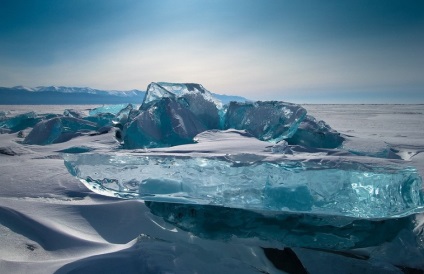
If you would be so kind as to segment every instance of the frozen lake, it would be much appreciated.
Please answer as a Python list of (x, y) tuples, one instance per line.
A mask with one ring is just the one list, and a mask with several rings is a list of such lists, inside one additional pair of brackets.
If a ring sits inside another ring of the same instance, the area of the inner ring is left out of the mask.
[(304, 105), (308, 112), (317, 118), (325, 121), (335, 129), (340, 132), (352, 135), (364, 135), (375, 138), (381, 138), (388, 142), (407, 144), (424, 144), (424, 105)]
[[(293, 228), (281, 227), (282, 239), (266, 233), (256, 223), (246, 230), (234, 228), (232, 234), (222, 230), (222, 226), (233, 226), (232, 222), (223, 221), (220, 227), (199, 232), (198, 223), (192, 223), (194, 216), (189, 216), (188, 223), (178, 223), (168, 215), (162, 215), (163, 205), (148, 204), (135, 200), (124, 200), (103, 196), (92, 192), (66, 170), (60, 151), (74, 146), (87, 146), (102, 154), (115, 154), (118, 145), (113, 136), (113, 131), (106, 134), (93, 136), (84, 135), (63, 143), (42, 146), (21, 144), (17, 133), (0, 134), (0, 227), (0, 273), (114, 273), (118, 272), (133, 273), (281, 273), (285, 269), (296, 269), (290, 273), (299, 273), (306, 270), (310, 273), (404, 273), (424, 270), (423, 214), (392, 220), (385, 224), (378, 222), (354, 222), (352, 226), (364, 229), (365, 238), (374, 244), (369, 245), (342, 232), (351, 229), (351, 224), (333, 226), (330, 230), (319, 224), (320, 220), (313, 218), (312, 232), (303, 233), (305, 223), (290, 224)], [(420, 175), (424, 177), (424, 105), (303, 105), (309, 114), (324, 121), (337, 131), (360, 141), (367, 140), (373, 144), (387, 143), (400, 155), (406, 164), (417, 168)], [(86, 113), (96, 105), (15, 106), (0, 105), (0, 110), (12, 116), (28, 112), (62, 114), (65, 109), (75, 109)], [(253, 216), (240, 210), (225, 216), (241, 223)], [(254, 151), (260, 143), (240, 144), (250, 151)], [(270, 232), (276, 226), (267, 219), (261, 220)], [(286, 268), (278, 267), (278, 259), (291, 261)], [(320, 241), (329, 243), (329, 251), (321, 245)], [(171, 210), (184, 214), (181, 208), (176, 207)], [(218, 212), (205, 210), (209, 217)], [(317, 240), (317, 245), (310, 243)]]

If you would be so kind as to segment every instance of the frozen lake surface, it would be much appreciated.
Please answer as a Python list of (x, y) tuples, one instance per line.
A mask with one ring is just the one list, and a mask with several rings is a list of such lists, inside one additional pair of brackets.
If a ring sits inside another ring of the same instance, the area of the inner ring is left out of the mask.
[[(306, 273), (406, 273), (424, 270), (424, 219), (421, 213), (382, 222), (349, 221), (334, 218), (333, 223), (316, 216), (304, 215), (279, 215), (280, 221), (275, 223), (266, 216), (240, 210), (222, 212), (209, 208), (186, 208), (168, 204), (144, 202), (139, 200), (123, 200), (94, 193), (67, 171), (60, 151), (68, 148), (86, 146), (101, 154), (116, 155), (118, 144), (111, 133), (94, 136), (84, 135), (62, 143), (43, 146), (22, 144), (18, 133), (0, 135), (0, 273), (202, 273), (283, 273)], [(417, 168), (420, 177), (424, 176), (424, 105), (304, 105), (305, 110), (316, 118), (324, 121), (337, 131), (351, 137), (349, 146), (369, 150), (381, 144), (388, 144), (407, 165)], [(72, 106), (38, 106), (0, 106), (0, 110), (12, 116), (27, 112), (63, 114), (64, 109), (74, 109), (85, 112), (97, 106), (76, 105)], [(239, 145), (247, 152), (255, 152), (260, 143), (241, 139)], [(230, 140), (227, 147), (213, 148), (213, 143), (205, 143), (211, 153), (220, 153), (232, 147)], [(352, 236), (351, 232), (359, 228), (363, 238)], [(210, 218), (217, 222), (204, 222), (204, 218)], [(250, 227), (240, 228), (244, 221)], [(31, 129), (27, 129), (22, 134), (27, 135)]]

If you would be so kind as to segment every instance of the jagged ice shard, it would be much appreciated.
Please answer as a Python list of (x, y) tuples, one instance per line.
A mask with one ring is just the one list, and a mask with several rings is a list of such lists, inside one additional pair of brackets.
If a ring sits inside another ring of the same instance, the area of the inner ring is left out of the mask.
[(57, 117), (42, 121), (36, 124), (29, 134), (24, 138), (24, 143), (29, 144), (45, 145), (55, 143), (59, 143), (67, 141), (74, 137), (79, 136), (82, 132), (93, 131), (97, 129), (97, 125), (95, 123), (76, 118), (64, 116), (62, 117)]
[(24, 129), (35, 126), (38, 123), (43, 120), (52, 118), (58, 116), (54, 114), (44, 114), (38, 115), (34, 112), (29, 112), (27, 113), (21, 114), (14, 117), (10, 117), (10, 118), (5, 117), (0, 120), (0, 129), (8, 129), (12, 132), (17, 132)]
[(163, 147), (183, 144), (192, 143), (195, 135), (208, 129), (216, 129), (221, 128), (221, 117), (219, 113), (222, 109), (222, 104), (200, 85), (196, 84), (151, 83), (148, 87), (145, 98), (141, 106), (139, 115), (120, 127), (123, 131), (119, 131), (119, 139), (123, 141), (123, 147), (128, 148), (155, 147)]
[(263, 102), (247, 103), (231, 102), (228, 107), (225, 117), (225, 128), (243, 129), (250, 133), (257, 138), (261, 140), (273, 142), (278, 142), (292, 136), (298, 128), (299, 124), (304, 118), (306, 114), (306, 110), (298, 105), (282, 102), (270, 101), (272, 102)]
[(288, 138), (286, 140), (289, 144), (296, 145), (300, 145), (308, 147), (331, 148), (337, 148), (343, 143), (344, 139), (338, 132), (334, 130), (328, 125), (323, 121), (317, 121), (313, 116), (307, 115), (302, 121), (296, 131)]
[(90, 116), (93, 116), (104, 113), (108, 113), (116, 115), (117, 114), (123, 109), (127, 108), (128, 107), (132, 105), (130, 104), (119, 104), (117, 105), (108, 105), (100, 107), (95, 108), (90, 110), (89, 113)]

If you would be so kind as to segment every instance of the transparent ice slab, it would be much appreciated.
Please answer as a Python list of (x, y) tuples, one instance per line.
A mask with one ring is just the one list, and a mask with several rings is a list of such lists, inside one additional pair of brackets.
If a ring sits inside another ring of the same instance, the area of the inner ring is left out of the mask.
[(214, 205), (231, 208), (238, 208), (278, 212), (307, 213), (372, 219), (400, 217), (423, 211), (424, 199), (421, 177), (413, 167), (407, 167), (397, 162), (381, 159), (362, 157), (353, 157), (309, 156), (305, 158), (294, 155), (268, 155), (236, 154), (211, 157), (186, 154), (148, 153), (127, 155), (123, 154), (110, 155), (104, 154), (93, 154), (65, 155), (65, 164), (72, 175), (76, 176), (87, 186), (94, 191), (106, 195), (150, 201), (189, 204)]

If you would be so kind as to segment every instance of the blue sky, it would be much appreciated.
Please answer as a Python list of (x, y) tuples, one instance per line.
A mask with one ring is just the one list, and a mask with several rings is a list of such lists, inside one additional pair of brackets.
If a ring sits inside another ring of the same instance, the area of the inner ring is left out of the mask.
[(43, 85), (85, 86), (103, 89), (144, 89), (151, 81), (184, 82), (199, 82), (212, 92), (239, 95), (259, 100), (282, 100), (302, 103), (424, 103), (424, 1), (364, 0), (343, 1), (335, 0), (215, 0), (195, 1), (159, 0), (153, 1), (131, 0), (72, 0), (67, 1), (47, 0), (0, 0), (0, 86), (24, 85), (33, 87)]

